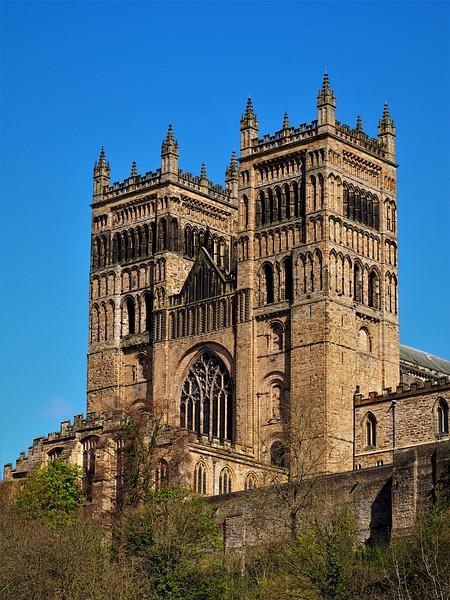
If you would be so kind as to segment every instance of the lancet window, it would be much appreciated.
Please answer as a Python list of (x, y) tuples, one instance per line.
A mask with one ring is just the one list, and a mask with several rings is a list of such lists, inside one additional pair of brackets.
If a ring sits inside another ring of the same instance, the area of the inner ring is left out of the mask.
[(196, 465), (194, 471), (193, 482), (194, 492), (202, 495), (206, 495), (207, 491), (207, 471), (206, 466), (203, 461), (199, 461)]
[(376, 196), (343, 183), (343, 199), (344, 215), (351, 219), (365, 224), (376, 229), (379, 229), (379, 202), (377, 196)]
[(220, 473), (219, 480), (219, 495), (224, 495), (232, 493), (232, 473), (228, 467), (224, 467)]
[(180, 426), (212, 438), (218, 438), (221, 442), (232, 439), (233, 406), (232, 397), (232, 384), (230, 375), (225, 365), (218, 357), (205, 352), (196, 361), (191, 367), (182, 388), (180, 407)]
[(155, 471), (155, 488), (158, 490), (163, 488), (169, 485), (169, 467), (167, 462), (165, 459), (161, 459), (156, 466)]
[(366, 447), (376, 447), (377, 441), (377, 422), (375, 417), (373, 414), (369, 413), (366, 420)]
[(253, 473), (249, 473), (246, 477), (244, 484), (244, 489), (247, 490), (256, 489), (257, 487), (257, 478), (255, 474)]
[(437, 410), (438, 424), (438, 435), (448, 435), (449, 431), (449, 409), (448, 404), (444, 398), (440, 398), (438, 404)]

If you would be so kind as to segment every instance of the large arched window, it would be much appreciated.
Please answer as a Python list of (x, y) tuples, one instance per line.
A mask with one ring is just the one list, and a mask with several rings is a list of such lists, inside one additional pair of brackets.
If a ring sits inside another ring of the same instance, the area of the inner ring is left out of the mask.
[(438, 435), (448, 435), (449, 431), (449, 409), (447, 401), (443, 398), (440, 398), (438, 402), (437, 409), (437, 431)]
[(182, 388), (180, 407), (180, 426), (204, 435), (224, 441), (232, 439), (233, 408), (232, 397), (232, 384), (230, 375), (225, 365), (218, 357), (205, 352), (196, 361), (191, 367)]

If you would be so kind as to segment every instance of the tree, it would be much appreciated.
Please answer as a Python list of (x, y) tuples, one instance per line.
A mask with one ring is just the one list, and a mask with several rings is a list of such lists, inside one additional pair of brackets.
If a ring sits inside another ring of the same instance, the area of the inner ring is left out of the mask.
[(180, 433), (170, 428), (162, 423), (162, 417), (157, 417), (146, 412), (134, 412), (129, 414), (124, 418), (118, 435), (119, 443), (118, 462), (117, 469), (120, 473), (119, 500), (119, 506), (128, 505), (137, 505), (148, 498), (152, 497), (154, 491), (169, 484), (169, 468), (171, 485), (177, 485), (177, 467), (183, 455), (180, 439)]
[(122, 560), (132, 560), (137, 566), (142, 581), (146, 581), (145, 587), (148, 600), (182, 600), (186, 599), (211, 600), (224, 598), (226, 577), (222, 567), (223, 554), (222, 535), (217, 525), (214, 508), (204, 500), (180, 489), (168, 487), (148, 495), (145, 503), (125, 509), (116, 527), (117, 550)]
[(80, 484), (80, 479), (83, 473), (81, 468), (77, 466), (71, 466), (58, 459), (56, 459), (43, 468), (38, 469), (28, 475), (22, 484), (19, 492), (13, 502), (13, 507), (17, 514), (26, 519), (34, 519), (47, 521), (55, 526), (66, 525), (74, 522), (83, 498), (83, 494)]

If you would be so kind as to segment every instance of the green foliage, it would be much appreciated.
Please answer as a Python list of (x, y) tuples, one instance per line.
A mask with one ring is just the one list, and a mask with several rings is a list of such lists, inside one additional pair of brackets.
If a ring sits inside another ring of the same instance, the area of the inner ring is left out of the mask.
[(121, 435), (122, 444), (121, 451), (121, 457), (123, 476), (123, 496), (122, 500), (125, 505), (135, 506), (151, 497), (155, 483), (155, 466), (159, 458), (158, 449), (158, 439), (163, 429), (160, 419), (155, 418), (146, 413), (130, 414), (122, 426)]
[(26, 519), (32, 519), (45, 520), (55, 526), (66, 525), (75, 521), (76, 513), (82, 502), (83, 494), (79, 483), (82, 475), (81, 467), (68, 465), (62, 461), (57, 459), (46, 466), (29, 474), (24, 481), (18, 494), (13, 503), (13, 507), (17, 514)]
[(217, 526), (213, 508), (202, 499), (176, 488), (166, 488), (148, 495), (147, 501), (138, 507), (130, 508), (123, 513), (119, 525), (122, 551), (128, 560), (134, 560), (139, 567), (140, 574), (146, 581), (146, 589), (149, 599), (180, 600), (188, 599), (205, 600), (224, 598), (225, 578), (222, 568), (222, 536)]

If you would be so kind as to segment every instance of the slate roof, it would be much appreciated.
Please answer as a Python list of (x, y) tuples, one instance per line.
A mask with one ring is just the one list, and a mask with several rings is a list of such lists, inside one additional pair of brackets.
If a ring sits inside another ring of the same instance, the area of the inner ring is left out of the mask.
[(435, 356), (421, 350), (409, 347), (410, 346), (400, 345), (400, 361), (421, 367), (431, 371), (437, 372), (441, 374), (450, 375), (450, 361)]

